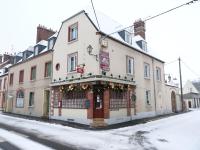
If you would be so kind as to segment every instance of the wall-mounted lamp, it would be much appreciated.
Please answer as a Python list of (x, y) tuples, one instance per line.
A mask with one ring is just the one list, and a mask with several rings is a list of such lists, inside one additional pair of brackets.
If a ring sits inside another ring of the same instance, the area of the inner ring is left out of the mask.
[(96, 57), (96, 61), (98, 61), (98, 55), (96, 54), (92, 54), (93, 47), (90, 45), (88, 45), (87, 50), (88, 54)]

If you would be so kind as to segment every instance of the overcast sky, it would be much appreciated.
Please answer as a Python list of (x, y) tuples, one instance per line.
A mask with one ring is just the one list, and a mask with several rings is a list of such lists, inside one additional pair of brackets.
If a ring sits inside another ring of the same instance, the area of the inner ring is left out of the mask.
[[(89, 0), (0, 0), (0, 20), (1, 18), (0, 31), (1, 34), (0, 39), (0, 53), (9, 52), (17, 52), (25, 50), (28, 47), (35, 44), (36, 38), (36, 27), (41, 24), (54, 30), (59, 30), (62, 21), (86, 7), (91, 5)], [(179, 56), (190, 69), (190, 71), (183, 63), (182, 67), (183, 73), (183, 81), (200, 78), (200, 69), (199, 65), (200, 59), (200, 18), (200, 2), (197, 2), (188, 6), (185, 6), (176, 10), (146, 22), (146, 34), (148, 46), (158, 57), (167, 63), (178, 59)], [(95, 8), (104, 13), (125, 26), (131, 25), (136, 20), (140, 18), (144, 19), (189, 1), (191, 0), (136, 0), (93, 0)], [(165, 70), (165, 74), (171, 73), (173, 77), (178, 78), (178, 62), (176, 62), (166, 65)]]

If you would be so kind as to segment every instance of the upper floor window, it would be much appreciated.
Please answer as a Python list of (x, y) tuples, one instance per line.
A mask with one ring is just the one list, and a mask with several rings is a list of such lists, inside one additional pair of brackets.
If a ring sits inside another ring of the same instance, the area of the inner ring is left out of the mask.
[(126, 64), (127, 68), (127, 74), (134, 75), (134, 58), (127, 56)]
[(148, 63), (144, 63), (144, 78), (150, 78), (150, 65)]
[(151, 95), (150, 90), (146, 90), (145, 93), (145, 99), (147, 104), (150, 104), (150, 99)]
[(51, 62), (46, 62), (45, 65), (45, 72), (44, 77), (50, 77), (51, 75)]
[(158, 67), (156, 67), (156, 79), (157, 81), (161, 81), (161, 69)]
[(76, 71), (77, 63), (78, 62), (77, 57), (78, 53), (76, 52), (77, 53), (69, 54), (68, 57), (68, 72), (72, 72)]
[(23, 83), (24, 81), (24, 70), (20, 70), (19, 75), (19, 83)]
[(11, 73), (10, 76), (9, 84), (10, 86), (14, 84), (13, 83), (14, 73)]
[(74, 24), (70, 26), (69, 25), (68, 32), (68, 42), (70, 42), (78, 39), (78, 23), (76, 23)]
[(35, 80), (36, 78), (36, 66), (32, 66), (34, 67), (31, 67), (31, 73), (30, 80)]

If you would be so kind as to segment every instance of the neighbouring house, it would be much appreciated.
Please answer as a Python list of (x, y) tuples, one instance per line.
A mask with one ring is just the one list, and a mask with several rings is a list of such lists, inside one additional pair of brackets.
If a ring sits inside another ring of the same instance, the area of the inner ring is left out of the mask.
[(4, 111), (5, 109), (6, 102), (7, 96), (8, 79), (8, 70), (11, 65), (12, 65), (13, 61), (13, 56), (10, 54), (6, 53), (2, 55), (0, 55), (0, 111)]
[[(32, 47), (30, 47), (26, 50), (20, 53), (14, 57), (14, 63), (9, 69), (8, 97), (7, 100), (6, 111), (9, 112), (18, 114), (34, 116), (41, 117), (48, 117), (49, 113), (49, 107), (50, 89), (49, 85), (51, 81), (52, 71), (52, 48), (57, 35), (58, 34), (51, 30), (51, 34), (49, 34), (49, 31), (50, 30), (40, 25), (37, 29), (37, 43)], [(48, 36), (47, 37), (45, 31), (48, 32)]]
[[(81, 123), (93, 126), (103, 126), (132, 120), (142, 118), (165, 114), (178, 111), (176, 104), (172, 104), (178, 97), (178, 89), (176, 86), (166, 85), (164, 77), (164, 62), (152, 55), (148, 52), (147, 44), (145, 40), (145, 23), (141, 20), (134, 21), (134, 35), (130, 29), (123, 29), (120, 24), (101, 13), (97, 11), (98, 23), (92, 10), (83, 10), (63, 21), (58, 34), (56, 42), (53, 48), (53, 73), (51, 87), (51, 109), (50, 118), (55, 119)], [(115, 32), (117, 30), (120, 32)]]
[(200, 81), (190, 81), (188, 80), (185, 84), (183, 88), (183, 96), (186, 106), (187, 109), (192, 108), (200, 108)]

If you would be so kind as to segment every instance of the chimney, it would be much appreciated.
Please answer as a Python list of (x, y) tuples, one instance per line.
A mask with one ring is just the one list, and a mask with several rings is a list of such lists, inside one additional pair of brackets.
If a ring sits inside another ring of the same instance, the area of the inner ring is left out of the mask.
[(140, 35), (145, 41), (145, 30), (146, 32), (145, 27), (145, 22), (140, 19), (134, 22), (134, 34), (135, 36)]
[(40, 42), (42, 40), (46, 40), (51, 36), (56, 33), (54, 32), (56, 31), (54, 31), (51, 29), (47, 29), (46, 27), (39, 25), (37, 28), (37, 32), (36, 43)]

